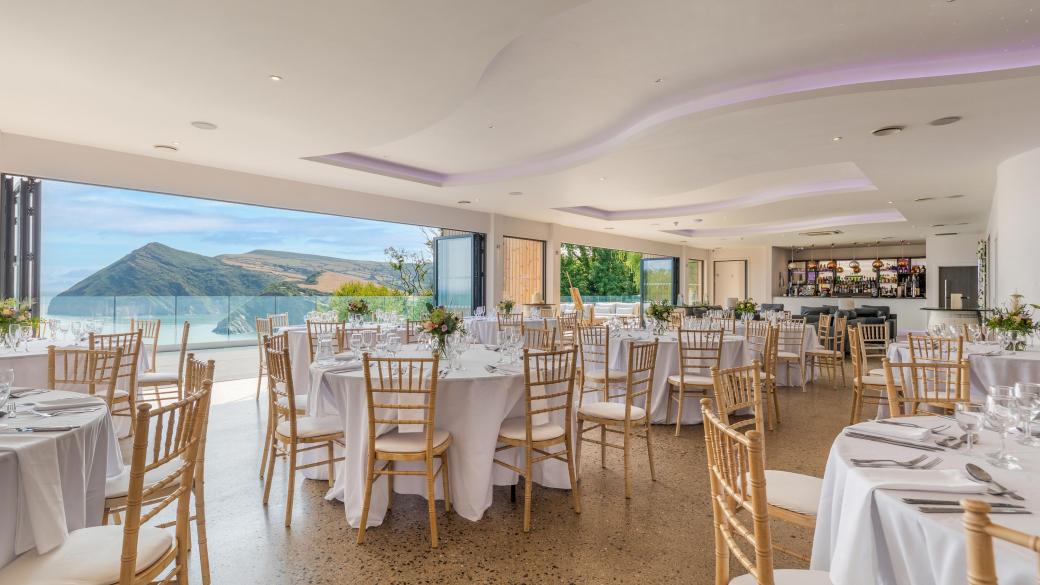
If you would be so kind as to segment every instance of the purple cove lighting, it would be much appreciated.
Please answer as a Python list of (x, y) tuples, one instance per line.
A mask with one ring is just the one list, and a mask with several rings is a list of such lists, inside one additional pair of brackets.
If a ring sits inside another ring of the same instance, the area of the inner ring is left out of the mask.
[(866, 213), (817, 218), (800, 221), (719, 228), (667, 230), (660, 230), (665, 233), (694, 238), (705, 237), (718, 237), (739, 236), (753, 234), (778, 233), (802, 230), (810, 230), (843, 226), (880, 223), (906, 222), (906, 218), (897, 209), (884, 209)]
[(772, 79), (706, 95), (685, 95), (669, 103), (657, 103), (617, 123), (607, 130), (580, 142), (544, 153), (513, 164), (470, 172), (452, 173), (393, 163), (357, 153), (343, 153), (311, 157), (306, 159), (438, 186), (452, 186), (495, 182), (513, 178), (544, 174), (572, 167), (591, 160), (619, 147), (638, 134), (676, 119), (698, 113), (739, 105), (751, 106), (753, 102), (793, 96), (804, 93), (897, 81), (920, 81), (922, 85), (931, 80), (1036, 67), (1040, 66), (1040, 47), (1011, 52), (947, 55), (936, 59), (877, 63), (850, 68), (814, 72), (783, 78)]
[(766, 190), (738, 197), (693, 204), (653, 208), (618, 210), (609, 210), (592, 206), (583, 206), (556, 208), (554, 210), (612, 221), (664, 218), (708, 213), (730, 209), (752, 207), (782, 201), (829, 194), (870, 191), (874, 191), (878, 189), (867, 177), (819, 183), (814, 185), (795, 185)]

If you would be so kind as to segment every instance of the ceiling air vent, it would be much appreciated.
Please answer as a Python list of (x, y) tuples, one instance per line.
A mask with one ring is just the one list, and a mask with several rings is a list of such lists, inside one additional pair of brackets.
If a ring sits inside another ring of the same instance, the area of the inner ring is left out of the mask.
[(935, 236), (954, 236), (959, 234), (956, 232), (944, 232), (942, 233), (937, 233), (933, 235)]
[(819, 237), (824, 236), (837, 235), (843, 233), (841, 230), (818, 230), (814, 231), (801, 232), (798, 234), (804, 236)]

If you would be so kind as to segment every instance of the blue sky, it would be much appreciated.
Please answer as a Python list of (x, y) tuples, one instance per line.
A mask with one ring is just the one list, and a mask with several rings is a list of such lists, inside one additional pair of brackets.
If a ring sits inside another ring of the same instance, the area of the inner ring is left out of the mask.
[(426, 240), (419, 227), (407, 225), (295, 211), (283, 210), (113, 188), (46, 180), (43, 185), (42, 248), (41, 289), (44, 297), (52, 296), (137, 248), (154, 241), (179, 249), (209, 256), (228, 253), (241, 253), (261, 248), (365, 260), (386, 260), (383, 251), (388, 246), (421, 249)]

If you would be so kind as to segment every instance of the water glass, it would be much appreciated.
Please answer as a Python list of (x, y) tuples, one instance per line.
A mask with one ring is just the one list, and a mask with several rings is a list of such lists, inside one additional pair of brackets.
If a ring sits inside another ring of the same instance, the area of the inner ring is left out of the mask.
[(82, 326), (82, 322), (77, 320), (78, 321), (72, 321), (70, 329), (73, 335), (74, 339), (74, 345), (78, 347), (83, 330)]
[(967, 435), (967, 449), (964, 455), (974, 457), (974, 438), (975, 434), (982, 429), (985, 412), (985, 405), (974, 403), (956, 403), (955, 418), (957, 424), (961, 431)]
[(1032, 436), (1032, 424), (1033, 420), (1040, 412), (1040, 384), (1018, 382), (1014, 388), (1014, 393), (1023, 421), (1023, 435), (1018, 442), (1023, 445), (1032, 446), (1040, 446), (1040, 438)]
[(1021, 469), (1017, 458), (1007, 453), (1006, 442), (1008, 432), (1016, 423), (1018, 419), (1018, 408), (1017, 401), (1012, 393), (1013, 389), (1008, 387), (993, 386), (986, 400), (986, 411), (985, 418), (987, 424), (1001, 435), (1000, 450), (988, 454), (990, 463), (997, 467), (1010, 470), (1017, 470)]
[(387, 338), (386, 347), (387, 351), (392, 357), (396, 357), (400, 351), (402, 347), (401, 338), (396, 335), (389, 335)]
[(349, 340), (349, 348), (353, 351), (355, 360), (360, 360), (362, 355), (362, 349), (363, 337), (361, 333), (352, 333)]

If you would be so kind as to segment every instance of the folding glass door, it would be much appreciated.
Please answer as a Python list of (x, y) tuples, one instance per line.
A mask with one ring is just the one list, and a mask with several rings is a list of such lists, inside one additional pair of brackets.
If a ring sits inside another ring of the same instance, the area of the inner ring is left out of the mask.
[(435, 303), (462, 312), (468, 316), (476, 306), (484, 305), (484, 234), (465, 234), (438, 237), (434, 239), (434, 259)]

